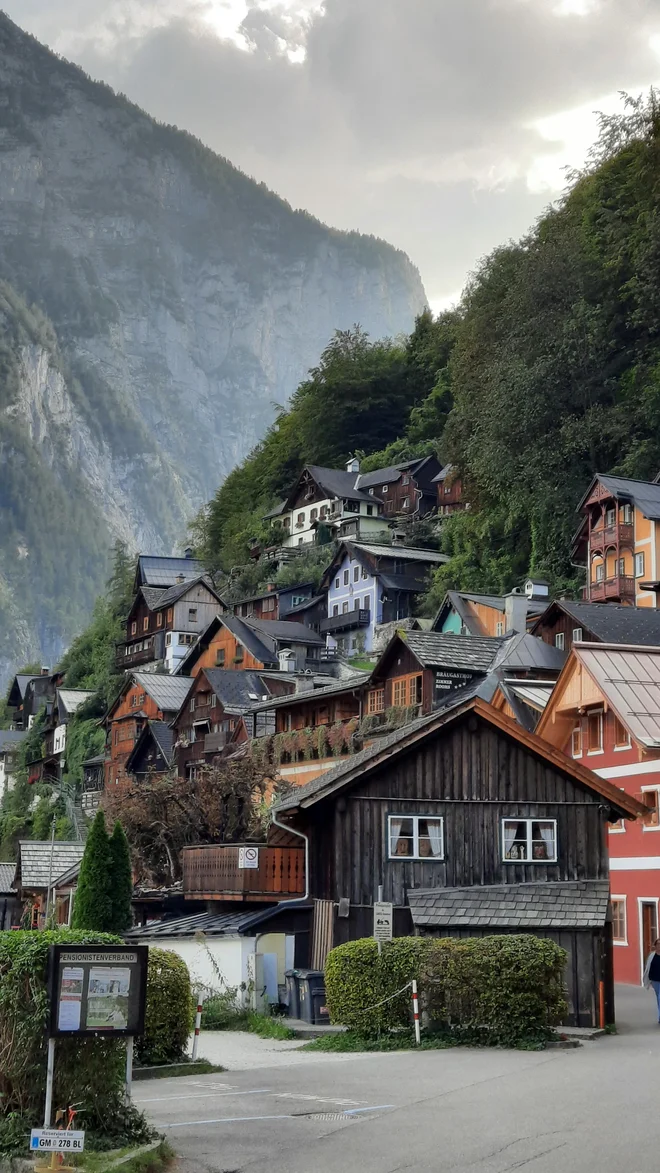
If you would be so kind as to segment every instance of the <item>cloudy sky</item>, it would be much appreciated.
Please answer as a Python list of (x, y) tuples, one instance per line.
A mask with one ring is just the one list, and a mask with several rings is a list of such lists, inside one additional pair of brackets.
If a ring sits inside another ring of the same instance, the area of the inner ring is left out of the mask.
[(330, 224), (380, 235), (406, 251), (420, 269), (432, 306), (451, 304), (478, 258), (498, 243), (522, 233), (564, 186), (565, 167), (580, 165), (596, 132), (595, 111), (616, 109), (618, 91), (637, 92), (660, 80), (660, 0), (0, 0), (9, 16), (66, 57), (123, 92), (161, 120), (186, 128), (246, 171)]

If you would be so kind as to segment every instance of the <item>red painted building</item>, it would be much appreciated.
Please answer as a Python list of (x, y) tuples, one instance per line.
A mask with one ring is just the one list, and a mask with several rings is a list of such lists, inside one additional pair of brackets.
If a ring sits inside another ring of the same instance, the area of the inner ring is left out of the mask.
[(660, 648), (576, 642), (535, 732), (647, 807), (649, 811), (635, 822), (609, 822), (608, 830), (615, 981), (641, 985), (645, 959), (659, 933), (660, 875)]

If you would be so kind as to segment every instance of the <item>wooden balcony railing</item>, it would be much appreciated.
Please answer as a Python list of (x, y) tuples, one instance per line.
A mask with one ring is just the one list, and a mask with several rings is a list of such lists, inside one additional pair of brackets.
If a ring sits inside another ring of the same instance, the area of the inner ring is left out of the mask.
[(613, 526), (599, 528), (591, 530), (590, 537), (590, 547), (592, 552), (610, 547), (626, 547), (633, 550), (634, 544), (634, 529), (632, 524), (617, 523)]
[(183, 848), (183, 896), (188, 899), (222, 899), (230, 901), (275, 902), (285, 897), (303, 896), (305, 889), (304, 848), (230, 844), (232, 845), (208, 845)]
[(152, 662), (155, 658), (153, 637), (141, 641), (137, 641), (141, 644), (139, 650), (136, 650), (136, 644), (130, 644), (120, 643), (116, 646), (115, 661), (115, 666), (120, 669), (132, 668), (144, 663)]
[(598, 582), (591, 582), (585, 590), (585, 596), (592, 602), (622, 599), (634, 602), (635, 596), (635, 577), (629, 576), (617, 575)]

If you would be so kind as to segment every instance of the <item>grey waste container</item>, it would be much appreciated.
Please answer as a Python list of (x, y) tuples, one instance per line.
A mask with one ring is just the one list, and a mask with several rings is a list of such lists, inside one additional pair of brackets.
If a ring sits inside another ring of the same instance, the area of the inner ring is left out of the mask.
[(299, 972), (297, 969), (285, 971), (286, 997), (288, 1009), (288, 1016), (296, 1019), (300, 1018), (300, 997)]
[(316, 1025), (327, 1024), (329, 1020), (325, 999), (324, 975), (322, 971), (306, 970), (298, 970), (300, 1018), (304, 1021)]

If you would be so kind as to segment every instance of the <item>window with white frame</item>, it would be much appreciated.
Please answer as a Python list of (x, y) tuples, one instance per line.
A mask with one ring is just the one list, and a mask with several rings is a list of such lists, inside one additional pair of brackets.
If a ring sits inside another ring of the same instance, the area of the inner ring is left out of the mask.
[(583, 641), (583, 630), (581, 627), (573, 628), (572, 635), (572, 640), (574, 643)]
[(629, 525), (633, 523), (633, 510), (632, 505), (628, 504), (624, 504), (622, 511), (622, 517), (623, 523)]
[(496, 623), (496, 635), (501, 637), (504, 633), (504, 624), (501, 620)]
[(621, 944), (627, 944), (627, 931), (626, 900), (625, 896), (611, 896), (612, 922), (612, 933), (614, 943)]
[(589, 754), (598, 753), (603, 752), (603, 714), (602, 710), (595, 710), (589, 712), (587, 716), (587, 750)]
[(605, 568), (603, 563), (601, 563), (596, 566), (595, 580), (598, 584), (604, 580), (604, 576)]
[(560, 650), (564, 650), (565, 644), (565, 636), (563, 632), (557, 632), (554, 638), (554, 643), (556, 648)]
[(635, 554), (635, 577), (639, 577), (644, 575), (645, 569), (644, 552), (640, 552)]
[(400, 858), (432, 860), (444, 860), (444, 850), (443, 818), (414, 815), (409, 815), (405, 814), (388, 816), (388, 832), (389, 858), (394, 859)]
[(606, 510), (605, 521), (606, 527), (609, 528), (613, 527), (616, 523), (616, 508), (609, 508)]
[(536, 863), (557, 862), (556, 820), (523, 819), (511, 818), (502, 820), (502, 844), (503, 858), (505, 862), (529, 862)]

